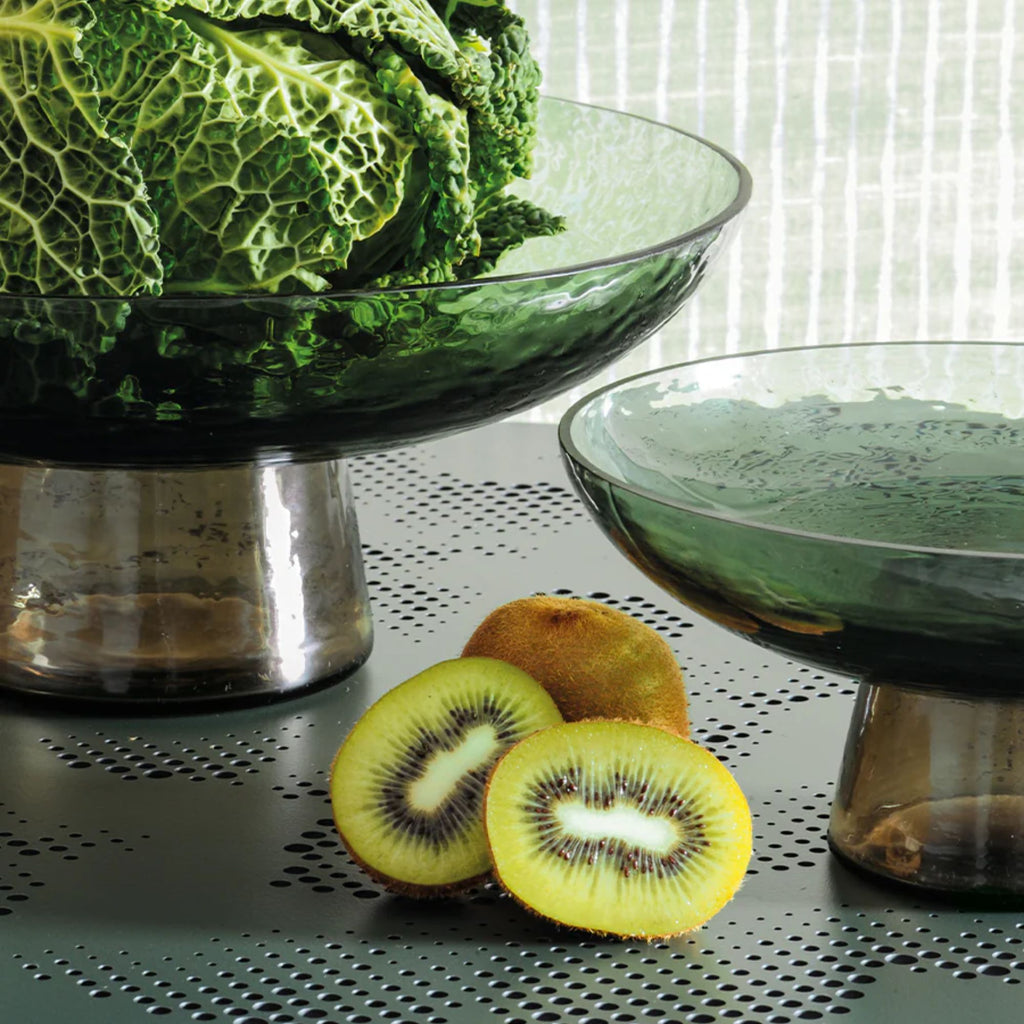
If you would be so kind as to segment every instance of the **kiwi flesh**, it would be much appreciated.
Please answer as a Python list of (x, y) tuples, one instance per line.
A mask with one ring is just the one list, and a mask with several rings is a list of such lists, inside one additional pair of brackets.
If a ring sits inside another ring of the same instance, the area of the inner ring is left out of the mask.
[(330, 772), (330, 796), (336, 829), (353, 859), (386, 889), (412, 896), (443, 896), (465, 889), (490, 876), (490, 861), (482, 823), (482, 796), (490, 769), (505, 750), (532, 732), (563, 720), (547, 692), (522, 670), (496, 659), (460, 658), (436, 664), (388, 691), (360, 717), (336, 754)]
[(504, 753), (493, 770), (484, 797), (484, 825), (497, 880), (514, 897), (535, 914), (573, 928), (620, 937), (654, 939), (686, 933), (702, 925), (731, 899), (743, 880), (752, 850), (752, 825), (748, 803), (731, 773), (709, 752), (687, 740), (654, 727), (629, 722), (591, 721), (553, 725), (526, 738)]
[(493, 611), (480, 623), (465, 646), (462, 656), (485, 656), (504, 660), (526, 671), (550, 692), (566, 721), (600, 718), (629, 720), (654, 725), (686, 738), (689, 734), (688, 702), (683, 674), (671, 648), (659, 633), (628, 613), (595, 600), (554, 595), (537, 595), (508, 602)]

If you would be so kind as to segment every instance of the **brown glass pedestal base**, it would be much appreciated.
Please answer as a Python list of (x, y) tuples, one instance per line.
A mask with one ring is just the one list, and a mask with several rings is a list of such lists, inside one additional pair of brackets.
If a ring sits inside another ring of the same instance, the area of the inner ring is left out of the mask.
[(1004, 698), (974, 698), (862, 683), (857, 697), (831, 817), (829, 841), (841, 858), (875, 875), (946, 894), (1024, 895), (1024, 701)]
[(79, 701), (125, 701), (136, 704), (250, 701), (285, 696), (351, 671), (366, 659), (372, 642), (371, 621), (354, 508), (343, 461), (176, 470), (75, 469), (47, 466), (0, 465), (0, 685), (28, 694)]

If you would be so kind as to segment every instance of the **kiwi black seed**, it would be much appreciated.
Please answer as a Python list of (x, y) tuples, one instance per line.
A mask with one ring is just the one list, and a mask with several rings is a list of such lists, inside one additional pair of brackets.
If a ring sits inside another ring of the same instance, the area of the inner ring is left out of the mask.
[(482, 823), (483, 793), (490, 770), (503, 752), (535, 730), (561, 721), (561, 714), (543, 687), (520, 669), (491, 658), (458, 658), (435, 665), (389, 691), (360, 718), (337, 753), (330, 774), (330, 793), (336, 826), (353, 859), (386, 888), (412, 896), (441, 896), (464, 889), (489, 876), (490, 861)]
[[(547, 775), (530, 784), (524, 803), (525, 817), (536, 829), (541, 854), (553, 854), (567, 861), (596, 864), (599, 858), (626, 878), (635, 873), (653, 874), (657, 877), (668, 877), (682, 869), (689, 858), (711, 845), (703, 826), (704, 816), (679, 794), (661, 786), (654, 787), (616, 772), (589, 785), (584, 783), (582, 770), (567, 763), (560, 768), (554, 767)], [(616, 835), (581, 837), (568, 834), (560, 828), (555, 811), (558, 802), (568, 798), (578, 799), (586, 808), (609, 811), (619, 803), (635, 808), (639, 814), (654, 818), (661, 817), (675, 822), (679, 828), (679, 838), (667, 851), (656, 853)]]
[(688, 740), (652, 726), (620, 721), (586, 721), (556, 725), (533, 734), (511, 748), (493, 769), (486, 792), (483, 818), (496, 876), (512, 895), (539, 915), (576, 928), (621, 936), (652, 938), (684, 933), (700, 926), (731, 899), (743, 879), (751, 853), (751, 817), (745, 797), (730, 773), (713, 755)]

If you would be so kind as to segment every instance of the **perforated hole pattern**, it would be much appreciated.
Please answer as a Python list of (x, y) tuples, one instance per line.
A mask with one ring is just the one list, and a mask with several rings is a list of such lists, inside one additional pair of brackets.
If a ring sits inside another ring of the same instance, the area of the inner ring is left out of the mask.
[[(235, 1021), (244, 1024), (392, 1021), (459, 1024), (500, 1017), (509, 1024), (541, 1021), (781, 1024), (833, 1018), (910, 1020), (938, 1004), (951, 1019), (1009, 1019), (1024, 972), (1024, 923), (1010, 911), (980, 913), (932, 905), (855, 878), (833, 862), (826, 839), (832, 781), (854, 690), (851, 683), (777, 658), (698, 619), (660, 593), (607, 545), (566, 486), (545, 428), (506, 426), (489, 430), (503, 453), (493, 478), (461, 474), (466, 438), (353, 462), (378, 639), (367, 673), (310, 697), (270, 708), (171, 718), (57, 717), (5, 706), (5, 756), (16, 769), (0, 786), (0, 985), (17, 1019)], [(677, 940), (647, 944), (588, 937), (532, 918), (490, 883), (457, 900), (424, 903), (387, 896), (353, 864), (336, 838), (327, 788), (330, 757), (355, 715), (382, 689), (456, 649), (485, 611), (509, 597), (539, 591), (588, 596), (624, 609), (658, 630), (676, 651), (688, 681), (694, 737), (730, 767), (751, 799), (756, 846), (746, 882), (735, 899), (701, 931)]]

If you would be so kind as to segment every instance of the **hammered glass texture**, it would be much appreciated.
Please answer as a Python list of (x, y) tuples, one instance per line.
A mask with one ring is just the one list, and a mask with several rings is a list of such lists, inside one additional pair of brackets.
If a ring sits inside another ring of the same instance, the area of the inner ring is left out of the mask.
[(742, 636), (810, 664), (864, 679), (970, 696), (1020, 693), (1019, 661), (1024, 653), (1024, 532), (1019, 515), (1023, 345), (908, 343), (781, 350), (699, 361), (639, 376), (598, 392), (565, 415), (560, 435), (571, 475), (597, 521), (620, 549), (677, 598)]
[(375, 450), (397, 443), (449, 432), (527, 408), (596, 373), (647, 336), (694, 293), (749, 196), (749, 175), (732, 157), (675, 129), (606, 110), (551, 100), (543, 102), (535, 176), (517, 191), (567, 219), (567, 230), (556, 238), (526, 243), (494, 277), (449, 285), (314, 295), (223, 298), (189, 296), (123, 299), (0, 297), (0, 456), (8, 460), (39, 458), (89, 465), (213, 464), (256, 459), (319, 458)]

